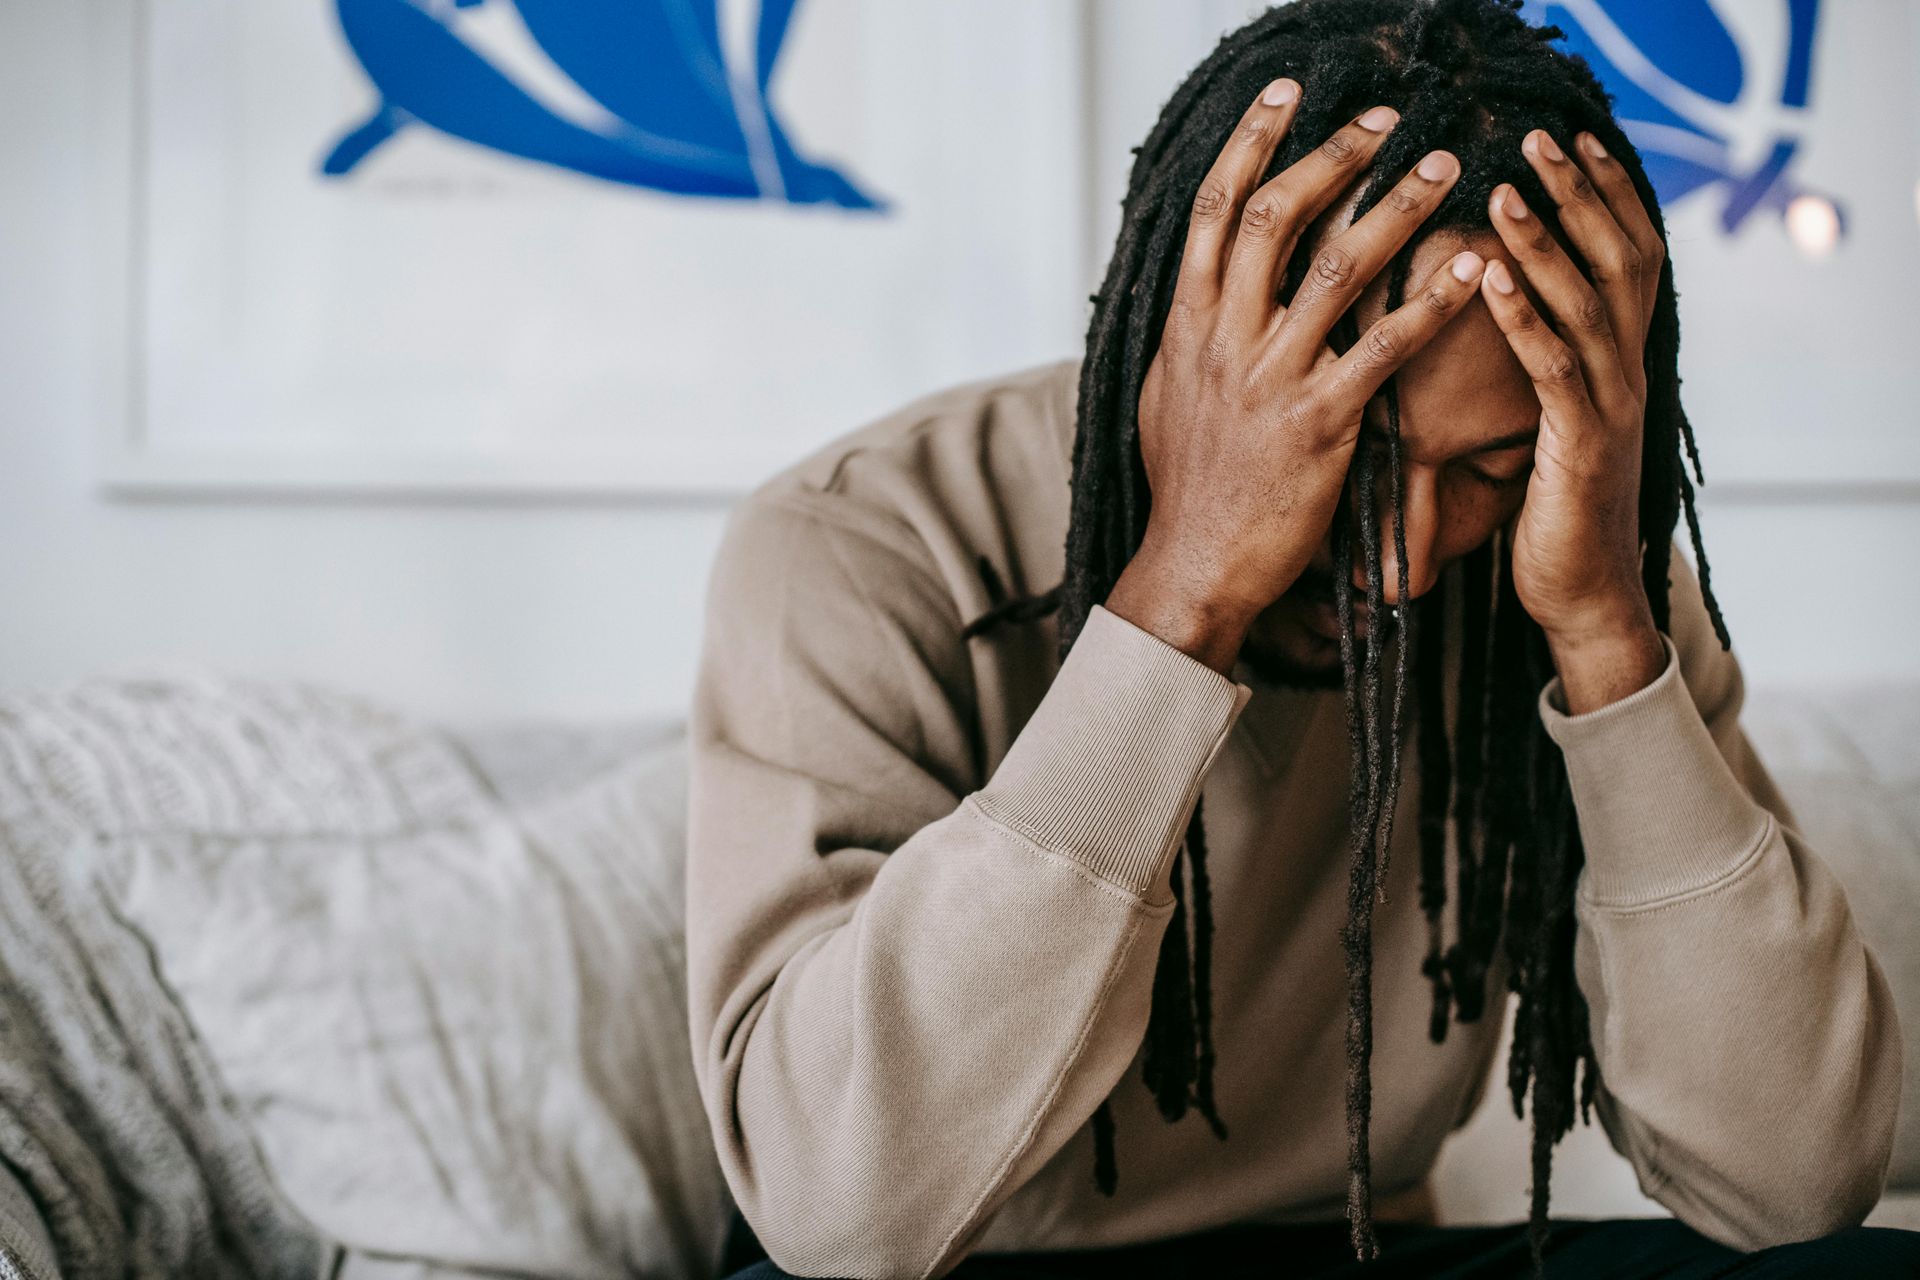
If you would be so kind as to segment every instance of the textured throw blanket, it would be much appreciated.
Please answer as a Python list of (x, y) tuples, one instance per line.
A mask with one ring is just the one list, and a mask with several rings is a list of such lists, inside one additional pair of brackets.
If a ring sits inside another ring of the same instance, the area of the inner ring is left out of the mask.
[(223, 1094), (205, 1051), (159, 974), (147, 940), (116, 914), (101, 874), (100, 850), (117, 839), (149, 831), (367, 833), (405, 828), (486, 806), (487, 799), (453, 752), (377, 713), (296, 688), (171, 681), (90, 684), (56, 696), (0, 699), (0, 1280), (93, 1280), (97, 1277), (315, 1277), (331, 1253), (275, 1190), (244, 1122)]
[(453, 737), (346, 696), (298, 685), (173, 676), (93, 682), (56, 694), (0, 699), (0, 1280), (448, 1277), (508, 1274), (572, 1280), (702, 1280), (711, 1275), (729, 1203), (694, 1084), (684, 999), (684, 752), (677, 723), (520, 727)]

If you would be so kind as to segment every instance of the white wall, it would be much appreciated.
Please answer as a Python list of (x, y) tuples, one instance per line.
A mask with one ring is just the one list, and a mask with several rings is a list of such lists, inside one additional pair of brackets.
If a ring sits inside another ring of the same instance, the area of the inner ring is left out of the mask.
[[(0, 304), (0, 688), (34, 687), (155, 660), (312, 678), (367, 692), (423, 714), (465, 718), (539, 714), (584, 717), (671, 710), (682, 704), (693, 670), (702, 586), (724, 513), (715, 505), (108, 501), (96, 493), (93, 456), (98, 378), (90, 319), (92, 290), (83, 6), (49, 0), (0, 0)], [(1920, 607), (1910, 555), (1920, 543), (1920, 492), (1903, 480), (1874, 489), (1746, 490), (1737, 501), (1708, 498), (1705, 511), (1715, 576), (1755, 683), (1920, 680)], [(1127, 156), (1176, 80), (1243, 4), (1102, 0), (1093, 34), (1118, 69), (1096, 89), (1101, 217), (1118, 196)], [(1915, 177), (1914, 102), (1892, 104), (1904, 145), (1881, 153), (1909, 190)], [(1912, 432), (1912, 398), (1887, 408), (1902, 435)], [(1892, 320), (1920, 352), (1912, 309)], [(1874, 0), (1885, 14), (1902, 13), (1901, 0)], [(1690, 399), (1696, 419), (1713, 408)]]

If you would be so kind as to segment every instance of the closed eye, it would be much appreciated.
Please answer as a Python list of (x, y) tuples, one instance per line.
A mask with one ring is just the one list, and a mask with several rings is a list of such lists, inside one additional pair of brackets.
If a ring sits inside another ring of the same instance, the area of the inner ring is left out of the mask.
[(1476, 467), (1466, 468), (1476, 481), (1494, 490), (1507, 490), (1526, 484), (1533, 468), (1529, 465), (1511, 474), (1499, 474)]
[[(1505, 451), (1509, 456), (1506, 461), (1519, 463), (1511, 470), (1503, 470), (1475, 465), (1464, 460), (1456, 460), (1454, 465), (1465, 472), (1478, 484), (1495, 491), (1506, 491), (1525, 486), (1533, 469), (1532, 447), (1535, 434), (1530, 431), (1495, 440), (1472, 456), (1497, 463), (1504, 460), (1488, 456)], [(1388, 436), (1371, 423), (1363, 423), (1360, 445), (1374, 452), (1376, 471), (1382, 471), (1389, 465), (1390, 443)], [(1526, 452), (1518, 458), (1511, 457), (1519, 446), (1525, 446)]]

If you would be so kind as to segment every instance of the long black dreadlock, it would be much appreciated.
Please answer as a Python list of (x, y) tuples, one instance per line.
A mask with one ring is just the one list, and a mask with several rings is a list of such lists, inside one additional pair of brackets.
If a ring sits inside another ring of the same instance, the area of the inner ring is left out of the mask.
[[(1386, 486), (1403, 622), (1397, 641), (1376, 625), (1357, 643), (1352, 566), (1360, 558), (1371, 617), (1385, 615), (1374, 450), (1359, 446), (1333, 533), (1335, 589), (1351, 751), (1349, 917), (1341, 936), (1348, 979), (1348, 1216), (1357, 1255), (1374, 1256), (1370, 1187), (1371, 923), (1391, 836), (1410, 663), (1418, 721), (1420, 900), (1430, 931), (1423, 971), (1433, 985), (1432, 1040), (1486, 1010), (1486, 978), (1498, 954), (1519, 1004), (1507, 1080), (1517, 1116), (1532, 1097), (1530, 1237), (1537, 1266), (1545, 1242), (1552, 1147), (1589, 1108), (1599, 1081), (1584, 1001), (1574, 979), (1572, 894), (1583, 856), (1563, 764), (1533, 709), (1534, 695), (1553, 674), (1544, 636), (1517, 601), (1501, 536), (1464, 559), (1416, 604), (1408, 601), (1397, 384), (1384, 384)], [(1538, 127), (1567, 142), (1579, 129), (1594, 133), (1625, 167), (1663, 240), (1665, 224), (1637, 153), (1610, 115), (1610, 99), (1584, 62), (1551, 45), (1563, 32), (1524, 23), (1517, 0), (1295, 0), (1227, 36), (1175, 92), (1135, 157), (1117, 246), (1093, 309), (1081, 372), (1064, 581), (1043, 595), (1006, 602), (967, 626), (966, 635), (1058, 611), (1062, 658), (1141, 543), (1151, 507), (1137, 436), (1138, 397), (1168, 312), (1190, 211), (1198, 187), (1253, 96), (1276, 76), (1304, 84), (1304, 99), (1265, 176), (1290, 165), (1368, 106), (1385, 103), (1401, 112), (1353, 212), (1362, 215), (1427, 151), (1444, 148), (1460, 159), (1461, 178), (1420, 230), (1485, 228), (1491, 190), (1509, 181), (1557, 233), (1554, 203), (1520, 155), (1521, 138)], [(1175, 906), (1157, 963), (1142, 1077), (1169, 1122), (1194, 1107), (1221, 1139), (1228, 1132), (1214, 1105), (1209, 955), (1212, 927), (1201, 804), (1196, 803), (1172, 882)], [(1670, 271), (1663, 270), (1644, 354), (1648, 388), (1639, 511), (1644, 583), (1658, 627), (1668, 628), (1671, 536), (1684, 511), (1711, 620), (1723, 646), (1728, 636), (1712, 592), (1685, 460), (1702, 480), (1692, 432), (1679, 402), (1677, 305)], [(1118, 1184), (1111, 1107), (1104, 1102), (1093, 1117), (1096, 1183), (1109, 1195)], [(1303, 236), (1277, 298), (1288, 302), (1304, 276), (1314, 248)], [(1391, 264), (1387, 306), (1401, 305), (1415, 243)], [(1455, 849), (1455, 936), (1444, 937), (1448, 831)], [(1458, 652), (1449, 742), (1444, 656)], [(1394, 645), (1391, 689), (1382, 691), (1383, 646)], [(1355, 339), (1350, 316), (1333, 336), (1342, 349)]]

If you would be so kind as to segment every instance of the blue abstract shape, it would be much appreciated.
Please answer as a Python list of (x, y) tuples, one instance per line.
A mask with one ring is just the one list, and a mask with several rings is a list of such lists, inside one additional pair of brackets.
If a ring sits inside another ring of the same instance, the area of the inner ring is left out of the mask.
[(1784, 78), (1782, 100), (1785, 105), (1803, 109), (1807, 104), (1811, 73), (1813, 43), (1819, 0), (1789, 0), (1790, 31), (1788, 64)]
[(1609, 3), (1604, 7), (1625, 35), (1653, 65), (1708, 98), (1728, 105), (1738, 100), (1745, 77), (1740, 49), (1707, 0), (1664, 0), (1660, 3)]
[[(597, 129), (557, 116), (460, 35), (456, 13), (429, 0), (335, 0), (342, 34), (381, 97), (370, 117), (346, 131), (320, 165), (323, 174), (346, 175), (395, 132), (415, 122), (492, 150), (627, 185), (686, 195), (827, 204), (867, 210), (885, 207), (837, 169), (802, 157), (768, 100), (767, 88), (798, 0), (763, 0), (752, 66), (747, 74), (730, 73), (719, 35), (718, 0), (517, 0), (518, 15), (535, 42), (575, 85), (608, 113), (611, 123)], [(510, 0), (452, 0), (455, 10)]]
[(1547, 10), (1550, 19), (1569, 33), (1562, 45), (1567, 52), (1582, 56), (1614, 98), (1614, 112), (1617, 120), (1653, 124), (1694, 133), (1705, 139), (1713, 136), (1709, 130), (1670, 108), (1633, 78), (1614, 64), (1583, 28), (1565, 17), (1555, 5)]
[[(1789, 119), (1808, 108), (1820, 0), (1781, 0), (1788, 38), (1784, 66), (1758, 66), (1710, 0), (1526, 0), (1522, 12), (1531, 21), (1559, 26), (1565, 34), (1562, 48), (1585, 59), (1614, 98), (1614, 115), (1639, 152), (1661, 202), (1667, 205), (1708, 189), (1722, 193), (1721, 225), (1730, 235), (1759, 209), (1783, 214), (1791, 200), (1807, 192), (1794, 181), (1790, 170), (1802, 143), (1797, 130), (1770, 138), (1735, 138), (1727, 132), (1732, 110), (1763, 93), (1788, 110), (1777, 117)], [(1744, 165), (1735, 159), (1736, 149), (1750, 156), (1756, 143), (1765, 147), (1760, 163)]]
[(520, 15), (536, 41), (573, 81), (609, 111), (637, 129), (737, 158), (744, 155), (745, 140), (733, 103), (712, 4), (681, 0), (617, 4), (589, 10), (577, 0), (516, 0)]

